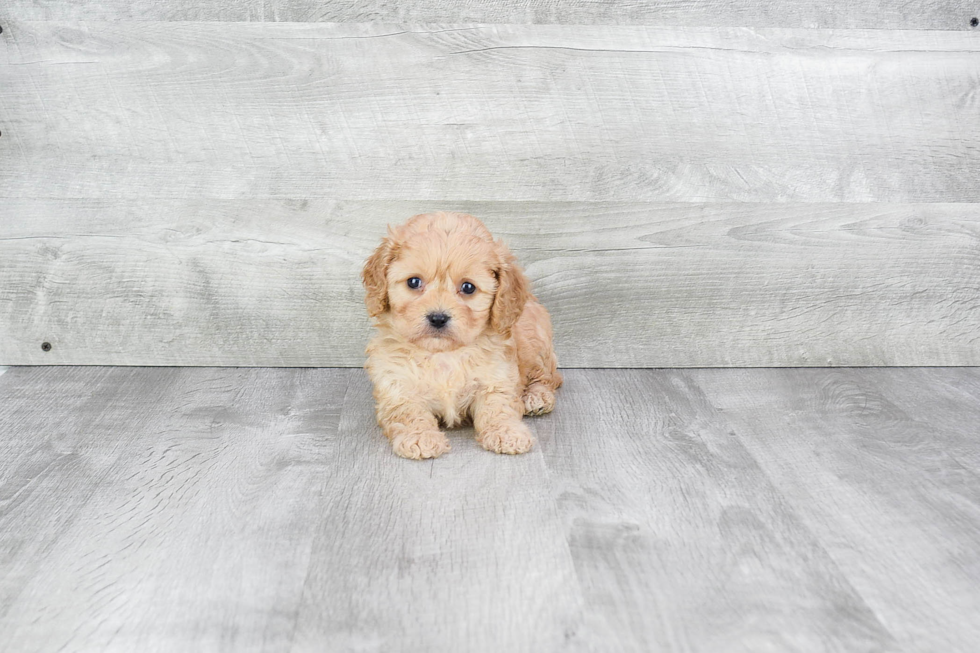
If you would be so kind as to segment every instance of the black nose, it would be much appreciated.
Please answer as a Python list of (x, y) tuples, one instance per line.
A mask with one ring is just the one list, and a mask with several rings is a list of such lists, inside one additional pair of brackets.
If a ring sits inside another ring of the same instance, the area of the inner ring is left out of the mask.
[(440, 329), (444, 327), (449, 322), (450, 318), (449, 314), (439, 312), (428, 313), (426, 317), (429, 323), (435, 328)]

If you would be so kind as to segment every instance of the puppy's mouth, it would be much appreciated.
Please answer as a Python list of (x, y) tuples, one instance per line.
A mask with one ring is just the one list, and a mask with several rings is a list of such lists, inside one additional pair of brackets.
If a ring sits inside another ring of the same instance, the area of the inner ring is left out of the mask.
[(441, 341), (454, 341), (458, 339), (452, 331), (445, 329), (440, 330), (432, 328), (426, 328), (421, 335), (421, 339), (431, 339)]
[(445, 328), (439, 329), (429, 326), (425, 326), (421, 330), (417, 337), (413, 339), (416, 344), (430, 350), (439, 351), (443, 351), (457, 348), (462, 344), (452, 328)]

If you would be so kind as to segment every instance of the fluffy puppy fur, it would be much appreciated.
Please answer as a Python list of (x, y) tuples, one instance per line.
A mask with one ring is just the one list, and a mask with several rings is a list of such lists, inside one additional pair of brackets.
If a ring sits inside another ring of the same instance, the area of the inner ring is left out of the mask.
[(397, 455), (411, 459), (436, 458), (451, 448), (439, 424), (449, 428), (472, 421), (479, 443), (490, 452), (513, 454), (528, 452), (535, 441), (521, 416), (544, 414), (554, 409), (555, 391), (562, 382), (552, 344), (552, 329), (548, 311), (531, 295), (530, 285), (507, 246), (493, 238), (481, 221), (467, 214), (443, 212), (413, 216), (404, 226), (389, 228), (387, 236), (368, 260), (362, 272), (368, 311), (378, 331), (367, 347), (367, 370), (374, 386), (378, 422)]

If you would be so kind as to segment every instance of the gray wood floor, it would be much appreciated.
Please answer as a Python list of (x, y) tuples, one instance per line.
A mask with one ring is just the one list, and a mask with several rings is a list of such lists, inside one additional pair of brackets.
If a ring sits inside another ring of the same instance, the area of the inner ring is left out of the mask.
[(422, 463), (394, 458), (373, 421), (369, 383), (360, 369), (13, 367), (0, 376), (0, 650), (249, 651), (976, 651), (980, 630), (980, 368), (680, 370), (568, 370), (556, 413), (530, 421), (540, 444), (525, 457), (500, 457), (479, 449), (466, 428), (455, 434), (449, 455)]

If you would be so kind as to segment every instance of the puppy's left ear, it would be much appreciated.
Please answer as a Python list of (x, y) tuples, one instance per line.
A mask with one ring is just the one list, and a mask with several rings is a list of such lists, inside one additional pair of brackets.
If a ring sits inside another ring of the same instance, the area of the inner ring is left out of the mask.
[(526, 303), (531, 297), (529, 282), (517, 262), (514, 256), (502, 242), (497, 241), (498, 264), (494, 271), (498, 281), (498, 286), (490, 314), (490, 326), (499, 333), (503, 333), (512, 328), (519, 318)]
[(396, 253), (395, 234), (389, 226), (387, 236), (383, 239), (381, 244), (367, 260), (362, 271), (362, 280), (366, 291), (365, 302), (370, 317), (376, 317), (387, 311), (389, 307), (387, 288), (387, 274), (388, 266), (395, 260)]

